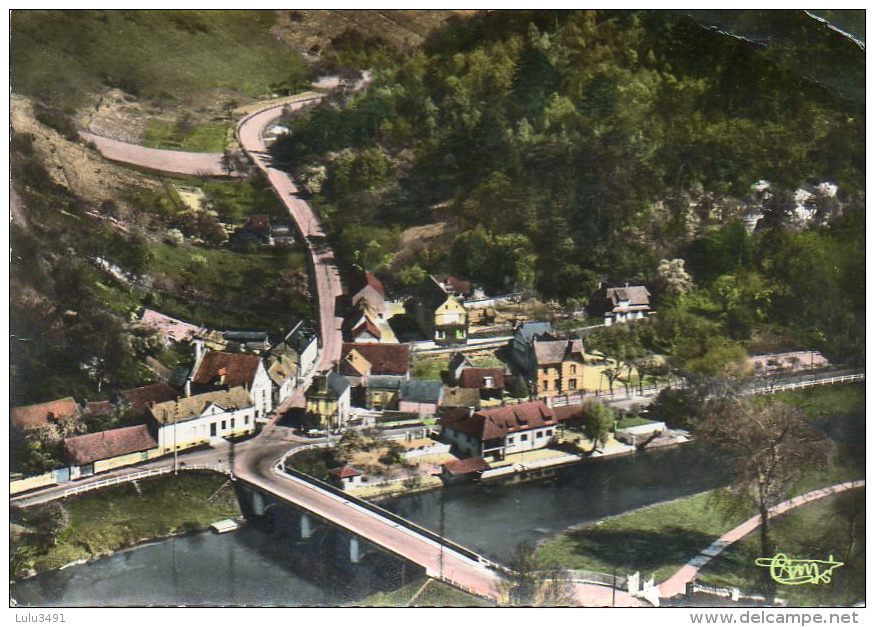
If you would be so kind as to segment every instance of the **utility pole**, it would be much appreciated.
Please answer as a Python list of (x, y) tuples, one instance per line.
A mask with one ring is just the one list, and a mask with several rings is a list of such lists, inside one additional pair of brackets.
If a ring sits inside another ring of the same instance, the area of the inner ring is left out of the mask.
[(177, 434), (178, 412), (178, 398), (175, 403), (174, 416), (174, 427), (173, 431), (174, 437), (174, 455), (173, 468), (174, 476), (178, 476), (178, 457)]
[(443, 581), (444, 553), (444, 544), (445, 522), (445, 496), (446, 488), (441, 488), (440, 493), (440, 507), (439, 530), (440, 543), (439, 564), (439, 578)]

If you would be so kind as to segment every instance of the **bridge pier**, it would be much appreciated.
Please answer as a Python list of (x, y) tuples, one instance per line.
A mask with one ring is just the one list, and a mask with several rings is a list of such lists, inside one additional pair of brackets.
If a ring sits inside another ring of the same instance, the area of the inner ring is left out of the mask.
[(310, 518), (306, 513), (302, 512), (300, 516), (300, 531), (302, 539), (308, 539), (312, 537), (313, 533), (313, 529), (312, 522)]
[(256, 515), (260, 516), (264, 515), (266, 510), (265, 505), (265, 500), (263, 495), (257, 490), (252, 490), (252, 503), (253, 511)]
[(355, 564), (359, 563), (361, 559), (362, 555), (359, 540), (356, 536), (351, 536), (350, 539), (349, 549), (350, 561)]

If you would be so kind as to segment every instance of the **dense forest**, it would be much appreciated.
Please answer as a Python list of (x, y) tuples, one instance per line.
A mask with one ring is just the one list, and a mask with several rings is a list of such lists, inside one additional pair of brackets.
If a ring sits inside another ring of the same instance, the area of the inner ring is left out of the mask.
[[(839, 358), (861, 358), (864, 315), (864, 54), (855, 44), (801, 12), (756, 12), (758, 31), (770, 33), (770, 44), (730, 35), (681, 13), (612, 11), (483, 12), (433, 33), (421, 49), (399, 51), (378, 37), (349, 32), (334, 40), (330, 57), (339, 65), (373, 67), (375, 76), (367, 92), (343, 104), (329, 102), (290, 122), (294, 132), (275, 147), (275, 156), (293, 168), (307, 187), (346, 265), (382, 270), (401, 289), (440, 269), (465, 275), (492, 292), (521, 289), (574, 305), (585, 301), (600, 280), (644, 282), (660, 300), (656, 348), (701, 360), (714, 350), (722, 354), (792, 345), (820, 348)], [(405, 228), (435, 224), (440, 235), (411, 253), (403, 244)]]

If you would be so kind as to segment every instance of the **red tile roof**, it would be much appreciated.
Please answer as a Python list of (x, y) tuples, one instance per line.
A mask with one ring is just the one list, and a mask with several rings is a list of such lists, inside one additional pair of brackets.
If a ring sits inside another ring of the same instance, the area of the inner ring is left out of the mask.
[(362, 473), (350, 466), (343, 466), (345, 467), (329, 470), (330, 474), (342, 479), (351, 477), (360, 476)]
[(504, 378), (504, 372), (502, 368), (466, 368), (461, 371), (459, 379), (459, 385), (464, 388), (473, 388), (480, 389), (485, 387), (485, 377), (492, 377), (493, 381), (492, 389), (504, 389), (505, 385)]
[(224, 374), (224, 379), (221, 384), (229, 387), (244, 386), (251, 386), (254, 381), (261, 359), (256, 355), (231, 353), (215, 351), (208, 351), (203, 357), (193, 378), (192, 382), (197, 385), (218, 385), (220, 374)]
[(13, 425), (21, 429), (28, 429), (47, 424), (52, 420), (79, 415), (79, 406), (72, 397), (68, 397), (44, 403), (12, 408), (10, 412), (10, 420)]
[(433, 277), (441, 283), (441, 284), (449, 286), (450, 290), (454, 293), (463, 296), (468, 296), (471, 292), (471, 282), (451, 275)]
[(151, 404), (155, 404), (173, 400), (179, 396), (179, 392), (167, 383), (160, 382), (155, 384), (140, 387), (121, 391), (120, 396), (135, 409), (139, 411), (147, 409)]
[(146, 425), (138, 425), (127, 427), (63, 439), (63, 446), (69, 462), (76, 465), (88, 464), (101, 460), (152, 449), (157, 447), (157, 443)]
[(479, 411), (468, 417), (454, 412), (450, 414), (444, 414), (439, 421), (442, 426), (463, 433), (470, 435), (482, 441), (503, 438), (508, 434), (557, 424), (555, 412), (542, 401), (535, 401)]
[(354, 282), (352, 292), (354, 296), (366, 287), (370, 286), (373, 289), (378, 292), (381, 296), (385, 297), (385, 292), (384, 285), (376, 275), (369, 271), (365, 271), (363, 275), (359, 275)]
[(441, 465), (451, 475), (460, 475), (483, 471), (489, 469), (490, 465), (480, 457), (472, 457), (465, 459), (449, 461)]
[(371, 375), (396, 375), (400, 376), (408, 374), (410, 352), (408, 344), (353, 343), (344, 343), (342, 354), (344, 358), (353, 350), (359, 352), (371, 365)]

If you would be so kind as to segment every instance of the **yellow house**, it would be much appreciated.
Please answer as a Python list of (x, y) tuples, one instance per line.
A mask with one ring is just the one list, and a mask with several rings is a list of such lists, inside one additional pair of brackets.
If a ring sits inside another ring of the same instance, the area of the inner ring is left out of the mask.
[(467, 311), (464, 307), (454, 296), (448, 295), (442, 304), (437, 307), (434, 314), (434, 341), (439, 344), (467, 343)]
[(457, 291), (442, 283), (433, 276), (429, 276), (424, 285), (418, 290), (418, 294), (411, 300), (409, 308), (418, 324), (427, 336), (438, 345), (467, 344), (468, 313), (460, 301)]
[(318, 375), (313, 378), (313, 382), (306, 392), (306, 413), (309, 418), (319, 424), (323, 428), (337, 428), (343, 426), (349, 417), (350, 401), (350, 384), (346, 377), (338, 373), (332, 372), (327, 375)]

